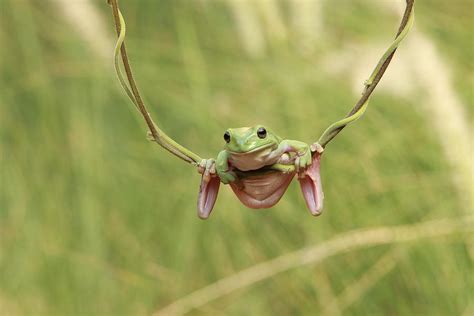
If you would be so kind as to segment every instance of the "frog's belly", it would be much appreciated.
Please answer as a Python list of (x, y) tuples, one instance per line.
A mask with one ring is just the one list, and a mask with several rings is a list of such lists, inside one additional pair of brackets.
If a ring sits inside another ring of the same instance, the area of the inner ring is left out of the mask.
[(243, 186), (239, 186), (235, 183), (231, 183), (230, 186), (241, 202), (248, 207), (253, 209), (270, 208), (278, 202), (285, 192), (294, 177), (295, 173), (272, 172), (265, 174), (246, 177), (240, 180)]

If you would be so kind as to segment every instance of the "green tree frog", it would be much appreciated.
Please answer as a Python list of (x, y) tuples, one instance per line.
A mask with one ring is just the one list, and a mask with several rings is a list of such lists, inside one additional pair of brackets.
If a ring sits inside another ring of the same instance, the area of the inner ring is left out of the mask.
[[(208, 218), (216, 201), (220, 183), (229, 184), (236, 195), (243, 204), (250, 208), (257, 209), (271, 207), (277, 203), (285, 192), (295, 175), (298, 174), (298, 179), (309, 210), (314, 215), (320, 215), (323, 204), (323, 195), (319, 172), (322, 147), (317, 144), (309, 145), (300, 141), (283, 139), (270, 130), (261, 125), (253, 127), (230, 128), (224, 133), (225, 147), (218, 155), (216, 159), (204, 159), (200, 162), (198, 170), (203, 175), (198, 200), (198, 216), (203, 219)], [(294, 168), (285, 168), (285, 166), (294, 166)]]

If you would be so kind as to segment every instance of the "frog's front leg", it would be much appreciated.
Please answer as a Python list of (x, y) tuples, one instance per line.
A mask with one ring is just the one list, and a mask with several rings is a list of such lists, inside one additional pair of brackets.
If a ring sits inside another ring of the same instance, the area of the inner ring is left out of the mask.
[(228, 161), (229, 157), (229, 153), (227, 151), (223, 150), (218, 155), (216, 161), (216, 171), (219, 178), (222, 183), (227, 184), (236, 181), (237, 177), (235, 173), (231, 170)]
[(312, 164), (312, 157), (310, 147), (309, 145), (303, 142), (294, 140), (283, 140), (279, 146), (279, 150), (282, 151), (282, 155), (285, 153), (295, 153), (296, 155), (294, 162), (296, 170), (299, 173), (303, 171)]

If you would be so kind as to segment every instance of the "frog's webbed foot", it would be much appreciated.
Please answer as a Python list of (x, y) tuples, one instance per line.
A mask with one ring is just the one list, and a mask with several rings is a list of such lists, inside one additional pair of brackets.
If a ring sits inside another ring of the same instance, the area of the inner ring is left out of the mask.
[(215, 159), (203, 159), (198, 166), (198, 171), (202, 176), (197, 206), (198, 210), (198, 216), (202, 219), (207, 219), (209, 216), (213, 208), (216, 201), (219, 189), (220, 183), (219, 177), (217, 177), (215, 163)]
[(323, 202), (324, 196), (322, 189), (320, 174), (320, 161), (321, 155), (319, 151), (315, 150), (312, 159), (312, 164), (306, 169), (302, 172), (298, 179), (300, 183), (301, 189), (307, 205), (312, 215), (317, 216), (321, 214), (323, 206)]

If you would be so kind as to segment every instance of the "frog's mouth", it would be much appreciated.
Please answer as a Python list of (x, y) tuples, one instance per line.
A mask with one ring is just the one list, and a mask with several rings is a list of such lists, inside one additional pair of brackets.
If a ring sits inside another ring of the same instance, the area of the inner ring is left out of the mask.
[(267, 143), (269, 144), (264, 144), (253, 149), (249, 151), (243, 151), (245, 152), (240, 151), (236, 151), (226, 150), (233, 155), (245, 155), (253, 153), (267, 149), (274, 146), (274, 144), (272, 143)]

